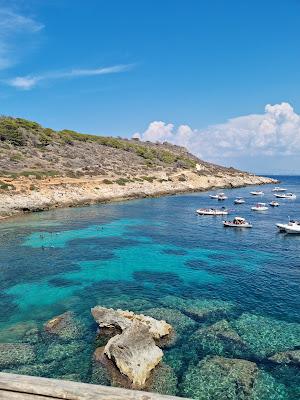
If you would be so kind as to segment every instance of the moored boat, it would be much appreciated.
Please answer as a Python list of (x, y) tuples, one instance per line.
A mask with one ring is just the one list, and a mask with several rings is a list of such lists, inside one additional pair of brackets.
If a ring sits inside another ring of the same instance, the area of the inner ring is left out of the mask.
[(275, 201), (272, 201), (268, 204), (272, 207), (278, 207), (280, 204), (279, 203)]
[(196, 210), (197, 214), (202, 215), (208, 215), (217, 216), (224, 215), (228, 215), (229, 211), (230, 210), (224, 209), (217, 209), (211, 208), (205, 209), (204, 208)]
[(284, 192), (288, 189), (280, 187), (276, 187), (272, 189), (272, 192)]
[(276, 198), (289, 199), (295, 199), (298, 197), (293, 193), (284, 193), (280, 194), (278, 193), (274, 193), (274, 195)]
[(262, 191), (251, 191), (250, 194), (253, 195), (259, 196), (260, 195), (264, 195), (264, 192)]
[(290, 223), (285, 224), (277, 223), (276, 225), (280, 232), (288, 233), (289, 234), (300, 234), (300, 221), (296, 221), (292, 220), (288, 222)]
[(225, 194), (223, 193), (218, 193), (214, 195), (209, 195), (210, 198), (220, 200), (225, 200), (229, 197), (225, 196)]
[(251, 210), (254, 211), (264, 211), (268, 210), (268, 206), (267, 208), (266, 203), (257, 203), (255, 206), (251, 207)]
[(234, 200), (234, 204), (244, 204), (245, 202), (245, 201), (242, 197), (238, 197)]
[(231, 221), (223, 221), (223, 223), (224, 227), (241, 228), (252, 228), (252, 224), (245, 220), (247, 219), (240, 217), (236, 217)]

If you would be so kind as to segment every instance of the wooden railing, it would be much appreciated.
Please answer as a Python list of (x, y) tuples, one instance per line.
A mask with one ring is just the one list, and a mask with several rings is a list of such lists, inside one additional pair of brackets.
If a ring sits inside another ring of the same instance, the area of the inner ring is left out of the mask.
[(154, 393), (145, 392), (105, 386), (82, 383), (53, 379), (6, 373), (0, 373), (0, 400), (55, 400), (59, 399), (70, 400), (178, 400), (183, 398), (171, 396), (167, 396)]

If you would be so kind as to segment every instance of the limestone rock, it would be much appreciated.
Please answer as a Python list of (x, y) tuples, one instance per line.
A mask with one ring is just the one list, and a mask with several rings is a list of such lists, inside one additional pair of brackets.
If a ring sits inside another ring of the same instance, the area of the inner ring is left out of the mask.
[(91, 309), (92, 314), (95, 320), (99, 325), (100, 328), (106, 328), (116, 330), (123, 331), (131, 326), (133, 322), (137, 321), (139, 322), (148, 328), (149, 332), (154, 339), (159, 339), (171, 333), (172, 329), (171, 325), (162, 320), (159, 321), (151, 317), (140, 314), (135, 314), (130, 311), (116, 310), (99, 306), (97, 306)]
[(121, 335), (117, 335), (111, 338), (105, 347), (105, 353), (108, 357), (110, 359), (114, 361), (120, 371), (130, 379), (134, 388), (143, 388), (147, 379), (149, 376), (152, 369), (159, 363), (162, 358), (163, 354), (162, 350), (155, 344), (153, 337), (153, 331), (151, 334), (148, 327), (145, 323), (135, 319), (128, 328), (124, 330)]
[(291, 364), (300, 366), (300, 350), (291, 350), (289, 351), (276, 353), (271, 357), (269, 357), (269, 360), (279, 364)]
[(85, 333), (85, 327), (80, 321), (76, 319), (73, 312), (68, 311), (60, 315), (55, 317), (47, 322), (44, 327), (45, 331), (51, 334), (54, 334), (60, 337), (60, 338), (68, 340), (73, 339), (78, 339), (82, 337)]

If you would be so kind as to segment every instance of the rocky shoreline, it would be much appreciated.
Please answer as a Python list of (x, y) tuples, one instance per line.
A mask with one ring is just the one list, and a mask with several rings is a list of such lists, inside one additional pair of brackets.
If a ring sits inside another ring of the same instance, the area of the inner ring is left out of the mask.
[(252, 185), (272, 184), (278, 182), (274, 179), (235, 171), (233, 174), (221, 173), (217, 175), (203, 174), (189, 170), (182, 170), (171, 175), (167, 175), (161, 172), (151, 176), (129, 181), (116, 183), (103, 176), (75, 178), (51, 178), (40, 180), (32, 178), (22, 178), (18, 180), (5, 180), (9, 190), (0, 190), (0, 218), (5, 219), (9, 217), (26, 213), (48, 210), (55, 208), (71, 207), (139, 198), (152, 197), (190, 192), (205, 191), (213, 189), (234, 188)]

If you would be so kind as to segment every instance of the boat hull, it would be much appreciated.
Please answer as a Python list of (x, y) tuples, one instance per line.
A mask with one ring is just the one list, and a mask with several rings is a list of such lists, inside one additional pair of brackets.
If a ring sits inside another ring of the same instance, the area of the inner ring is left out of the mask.
[(245, 224), (235, 224), (231, 222), (223, 221), (223, 223), (224, 227), (235, 228), (252, 228), (252, 224), (247, 223)]
[(228, 215), (228, 211), (220, 211), (218, 210), (214, 211), (204, 210), (198, 209), (200, 210), (196, 210), (197, 214), (202, 215), (219, 216), (221, 216)]

